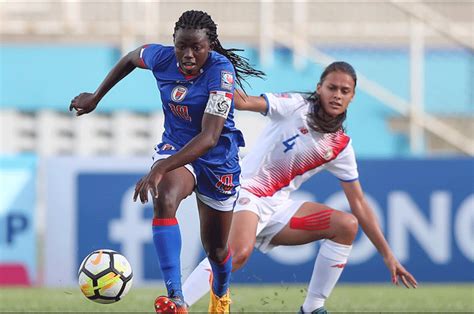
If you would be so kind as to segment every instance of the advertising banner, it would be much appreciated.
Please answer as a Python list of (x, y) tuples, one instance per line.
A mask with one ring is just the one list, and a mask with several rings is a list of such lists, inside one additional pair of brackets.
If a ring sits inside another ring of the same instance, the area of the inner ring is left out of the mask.
[(35, 156), (0, 156), (0, 180), (1, 184), (0, 193), (0, 285), (30, 285), (36, 282), (37, 277), (36, 264), (36, 244), (35, 221), (36, 187), (36, 171), (37, 161)]
[[(421, 282), (474, 282), (472, 264), (474, 260), (474, 188), (473, 184), (474, 159), (434, 159), (430, 160), (359, 160), (360, 180), (369, 203), (375, 211), (385, 235), (396, 256)], [(45, 278), (48, 285), (54, 286), (75, 284), (78, 265), (84, 256), (93, 250), (107, 248), (119, 251), (129, 259), (134, 271), (134, 280), (137, 285), (154, 284), (162, 280), (152, 240), (151, 226), (152, 205), (132, 202), (135, 183), (148, 171), (151, 161), (147, 158), (89, 158), (85, 159), (69, 158), (54, 158), (47, 161), (47, 209)], [(233, 274), (233, 282), (264, 283), (282, 283), (307, 282), (310, 278), (318, 248), (317, 242), (301, 246), (277, 248), (265, 256), (256, 250), (244, 269)], [(380, 256), (365, 235), (360, 231), (341, 282), (389, 282), (390, 276)], [(199, 237), (199, 224), (195, 198), (194, 194), (183, 201), (177, 214), (183, 241), (181, 258), (184, 279), (204, 256)], [(338, 181), (328, 173), (321, 173), (309, 180), (293, 197), (310, 201), (322, 202), (335, 209), (349, 211), (349, 207)], [(61, 261), (61, 267), (57, 267), (57, 260)]]
[[(427, 159), (412, 160), (358, 160), (360, 181), (370, 206), (374, 209), (386, 238), (396, 257), (421, 282), (474, 282), (474, 159)], [(317, 243), (296, 247), (279, 247), (265, 255), (255, 251), (243, 272), (236, 272), (233, 277), (234, 281), (289, 282), (307, 282), (310, 278), (318, 248)], [(390, 282), (390, 275), (380, 255), (359, 227), (359, 233), (354, 244), (348, 263), (341, 277), (341, 282)], [(339, 210), (350, 211), (349, 205), (337, 179), (325, 171), (310, 179), (302, 186), (298, 194), (302, 199), (317, 201)]]

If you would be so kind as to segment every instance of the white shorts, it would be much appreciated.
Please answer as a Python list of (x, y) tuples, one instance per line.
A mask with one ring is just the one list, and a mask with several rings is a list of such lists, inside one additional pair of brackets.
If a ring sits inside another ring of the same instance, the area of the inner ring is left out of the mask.
[[(194, 192), (199, 199), (205, 204), (216, 210), (221, 211), (232, 211), (236, 202), (239, 193), (238, 186), (236, 194), (223, 201), (216, 200), (209, 197), (201, 194), (194, 188)], [(153, 163), (152, 168), (156, 162), (160, 160), (165, 159), (171, 156), (171, 154), (160, 154), (157, 152), (155, 152), (152, 157)], [(190, 163), (183, 166), (193, 175), (194, 179), (194, 185), (196, 186), (197, 182), (197, 178), (193, 167)]]
[[(159, 154), (157, 151), (153, 154), (152, 159), (153, 163), (151, 167), (152, 168), (153, 168), (157, 161), (168, 158), (169, 157), (173, 155), (169, 154)], [(193, 166), (191, 164), (187, 164), (183, 166), (193, 175), (194, 179), (194, 185), (198, 184), (197, 183), (197, 181), (196, 174), (195, 174)]]
[(274, 236), (280, 232), (289, 222), (293, 216), (305, 201), (302, 200), (296, 201), (289, 199), (278, 201), (269, 197), (257, 197), (245, 189), (241, 189), (237, 202), (234, 209), (234, 212), (244, 211), (247, 210), (255, 213), (259, 218), (256, 235), (256, 242), (255, 247), (265, 254), (276, 246), (270, 244), (270, 243)]

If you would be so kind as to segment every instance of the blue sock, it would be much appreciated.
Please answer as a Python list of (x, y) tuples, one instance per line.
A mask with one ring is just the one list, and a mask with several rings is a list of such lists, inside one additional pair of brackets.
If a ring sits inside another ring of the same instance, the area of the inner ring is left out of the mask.
[(213, 277), (213, 282), (212, 289), (215, 295), (222, 297), (227, 291), (229, 287), (232, 268), (232, 255), (229, 249), (228, 255), (224, 261), (220, 263), (218, 263), (208, 258), (212, 269)]
[(163, 219), (153, 218), (153, 238), (154, 244), (158, 257), (163, 277), (168, 293), (168, 297), (178, 297), (183, 299), (181, 284), (180, 254), (181, 248), (181, 237), (178, 223), (176, 218)]

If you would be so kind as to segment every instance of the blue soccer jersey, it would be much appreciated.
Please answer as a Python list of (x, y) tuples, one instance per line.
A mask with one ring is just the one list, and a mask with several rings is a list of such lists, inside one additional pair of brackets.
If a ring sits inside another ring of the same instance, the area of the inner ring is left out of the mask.
[(226, 118), (218, 143), (204, 155), (192, 163), (197, 177), (197, 191), (216, 200), (223, 200), (236, 193), (235, 187), (239, 185), (240, 168), (238, 154), (239, 146), (244, 146), (243, 134), (235, 127), (233, 119), (234, 106), (233, 101), (233, 95), (235, 84), (235, 73), (232, 63), (225, 57), (216, 52), (212, 51), (198, 76), (187, 77), (181, 72), (174, 51), (174, 47), (152, 44), (144, 47), (140, 55), (145, 66), (153, 72), (161, 97), (164, 116), (164, 132), (162, 136), (162, 143), (156, 147), (160, 152), (172, 154), (179, 150), (193, 138), (201, 132), (202, 115), (206, 112)]

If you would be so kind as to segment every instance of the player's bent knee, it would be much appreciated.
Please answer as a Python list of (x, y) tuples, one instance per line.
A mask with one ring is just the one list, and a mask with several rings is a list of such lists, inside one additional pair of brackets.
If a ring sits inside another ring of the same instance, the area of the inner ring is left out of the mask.
[(154, 200), (154, 213), (155, 217), (164, 217), (166, 218), (175, 216), (178, 205), (179, 205), (175, 197), (171, 196), (166, 193), (163, 193), (159, 194), (158, 198)]
[(349, 213), (342, 213), (343, 215), (342, 214), (339, 220), (338, 218), (337, 228), (338, 232), (342, 233), (346, 236), (350, 238), (355, 239), (358, 229), (358, 222), (357, 218), (353, 215)]
[(242, 267), (247, 261), (252, 253), (253, 249), (253, 247), (240, 247), (242, 248), (235, 249), (232, 252), (232, 257), (233, 271), (234, 271)]

